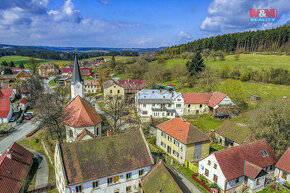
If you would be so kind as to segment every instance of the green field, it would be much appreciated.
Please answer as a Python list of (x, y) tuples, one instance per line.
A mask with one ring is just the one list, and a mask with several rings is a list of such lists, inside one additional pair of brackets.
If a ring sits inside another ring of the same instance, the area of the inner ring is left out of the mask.
[[(268, 55), (248, 54), (241, 54), (239, 60), (235, 60), (234, 55), (229, 55), (225, 56), (225, 61), (219, 61), (217, 58), (217, 61), (213, 61), (210, 57), (205, 63), (206, 65), (213, 68), (218, 69), (225, 65), (232, 67), (238, 66), (242, 68), (249, 67), (250, 67), (255, 70), (258, 70), (262, 68), (282, 68), (290, 70), (290, 56), (282, 55)], [(176, 65), (185, 65), (188, 60), (189, 59), (176, 58), (172, 59), (166, 60), (165, 64), (167, 68), (170, 68)], [(157, 62), (151, 62), (153, 63), (151, 64), (155, 63)]]
[[(5, 61), (9, 63), (12, 61), (13, 61), (16, 66), (22, 63), (24, 64), (28, 64), (27, 63), (30, 57), (20, 56), (2, 56), (4, 57), (0, 57), (0, 63), (1, 65), (2, 61)], [(48, 60), (36, 58), (35, 59), (38, 64), (48, 63), (52, 62), (58, 64), (62, 62), (63, 62), (65, 61), (57, 60)]]

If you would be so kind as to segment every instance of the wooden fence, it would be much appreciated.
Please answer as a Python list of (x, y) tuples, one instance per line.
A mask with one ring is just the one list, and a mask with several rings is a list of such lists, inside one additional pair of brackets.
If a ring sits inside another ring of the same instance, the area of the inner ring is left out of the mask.
[(192, 177), (193, 180), (195, 181), (209, 192), (212, 193), (213, 191), (207, 186), (197, 178), (198, 176), (198, 174), (193, 174)]
[(48, 184), (47, 186), (43, 187), (36, 188), (32, 190), (26, 192), (29, 193), (37, 193), (45, 191), (52, 190), (56, 188), (56, 185), (54, 184)]

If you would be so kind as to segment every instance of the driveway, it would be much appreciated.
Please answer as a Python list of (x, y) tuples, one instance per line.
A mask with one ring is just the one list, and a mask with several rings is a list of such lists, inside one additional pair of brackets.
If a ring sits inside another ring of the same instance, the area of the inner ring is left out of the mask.
[(35, 188), (39, 188), (46, 187), (48, 183), (49, 170), (48, 166), (48, 162), (45, 156), (40, 153), (36, 151), (32, 151), (32, 152), (37, 160), (39, 165), (38, 164), (38, 169), (36, 173), (36, 175)]
[(48, 84), (50, 80), (57, 78), (54, 76), (52, 76), (48, 78), (48, 80), (43, 79), (45, 80), (43, 80), (44, 86), (45, 91), (48, 93), (52, 93), (53, 92), (53, 88)]
[(4, 138), (0, 141), (0, 153), (1, 153), (5, 150), (13, 143), (24, 138), (26, 134), (27, 134), (37, 128), (40, 123), (41, 122), (33, 122), (31, 119), (30, 121), (23, 124), (24, 125), (17, 126), (15, 127), (15, 131), (10, 134)]

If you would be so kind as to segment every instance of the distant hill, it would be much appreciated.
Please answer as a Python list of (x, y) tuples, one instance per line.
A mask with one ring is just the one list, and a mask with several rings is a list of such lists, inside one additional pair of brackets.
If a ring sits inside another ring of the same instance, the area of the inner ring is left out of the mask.
[(266, 30), (252, 31), (237, 33), (228, 34), (207, 38), (196, 40), (192, 42), (171, 47), (160, 51), (161, 54), (165, 53), (173, 55), (180, 54), (184, 52), (191, 52), (200, 51), (204, 49), (215, 50), (213, 51), (221, 50), (227, 53), (233, 53), (237, 51), (242, 53), (259, 52), (282, 52), (290, 54), (290, 25), (285, 25), (278, 28)]

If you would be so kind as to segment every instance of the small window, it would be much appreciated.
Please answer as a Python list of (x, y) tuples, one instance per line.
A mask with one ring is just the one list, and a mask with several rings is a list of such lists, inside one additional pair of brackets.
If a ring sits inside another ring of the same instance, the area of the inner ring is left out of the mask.
[(155, 107), (155, 104), (152, 104), (153, 107)]
[(211, 165), (211, 161), (209, 159), (208, 161), (208, 165)]
[(179, 153), (174, 150), (173, 149), (173, 154), (177, 157), (179, 157)]
[(207, 169), (205, 169), (205, 176), (207, 176), (208, 178), (209, 174), (209, 170)]
[(239, 183), (239, 178), (236, 178), (235, 181), (235, 183)]
[(76, 193), (82, 193), (83, 191), (83, 186), (81, 185), (77, 186), (76, 187)]
[(218, 177), (218, 176), (214, 174), (213, 179), (214, 182), (217, 183)]
[(9, 174), (12, 174), (12, 171), (8, 169), (6, 169), (5, 172)]
[(168, 104), (169, 109), (171, 106), (171, 104)]
[(266, 150), (263, 151), (265, 156), (268, 156), (268, 154)]
[(172, 142), (172, 138), (168, 136), (168, 141)]
[(120, 90), (119, 90), (116, 92), (120, 93)]
[(99, 181), (96, 181), (92, 183), (93, 189), (95, 189), (99, 188)]
[(143, 104), (143, 107), (146, 107), (146, 104)]
[(179, 142), (175, 140), (174, 139), (174, 143), (178, 148), (179, 146)]
[(127, 186), (126, 188), (126, 192), (131, 192), (132, 190), (131, 191), (131, 186)]
[(161, 134), (162, 137), (166, 138), (166, 135), (163, 131)]
[(188, 108), (192, 107), (190, 106), (192, 105), (188, 104)]
[(177, 104), (176, 107), (181, 107), (181, 104)]
[(256, 185), (260, 185), (260, 179), (257, 179), (256, 181)]
[(112, 94), (112, 90), (110, 90), (111, 95)]
[(144, 169), (140, 170), (139, 171), (138, 174), (139, 172), (139, 177), (144, 175)]
[(108, 185), (112, 184), (113, 180), (113, 178), (111, 177), (106, 179), (108, 180), (107, 181)]
[(132, 178), (132, 173), (127, 173), (126, 176), (126, 180), (128, 180)]
[(260, 152), (263, 158), (264, 157), (265, 157), (264, 153), (265, 152), (261, 151)]
[(287, 173), (283, 171), (282, 175), (282, 179), (285, 179), (285, 181), (287, 177)]
[(202, 104), (200, 104), (200, 108), (202, 108)]
[(161, 141), (161, 146), (165, 148), (166, 148), (166, 144)]
[(217, 164), (214, 164), (214, 169), (217, 169)]
[(71, 138), (73, 137), (73, 133), (72, 130), (69, 130), (69, 134)]

